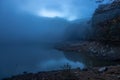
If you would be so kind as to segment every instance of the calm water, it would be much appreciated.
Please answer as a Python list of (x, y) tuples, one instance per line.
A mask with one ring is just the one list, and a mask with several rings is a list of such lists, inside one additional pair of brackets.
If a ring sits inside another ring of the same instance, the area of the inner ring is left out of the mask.
[(21, 74), (25, 71), (28, 72), (32, 72), (47, 71), (61, 69), (62, 66), (68, 63), (74, 68), (80, 67), (81, 69), (85, 67), (85, 66), (89, 67), (96, 66), (102, 66), (114, 64), (120, 64), (120, 62), (111, 62), (99, 60), (92, 59), (81, 53), (67, 52), (62, 52), (54, 49), (54, 45), (52, 44), (46, 43), (48, 44), (40, 43), (38, 44), (22, 44), (0, 45), (0, 79), (5, 77), (9, 77), (13, 75)]
[[(18, 44), (16, 45), (1, 45), (0, 48), (0, 79), (4, 77), (8, 77), (14, 75), (23, 73), (24, 71), (31, 72), (45, 71), (52, 70), (61, 69), (60, 67), (67, 63), (69, 63), (73, 68), (78, 67), (83, 68), (84, 66), (83, 62), (81, 61), (75, 61), (71, 59), (68, 58), (65, 54), (65, 53), (58, 51), (53, 48), (53, 45), (47, 44), (48, 45), (40, 44), (35, 45), (37, 44), (25, 45)], [(81, 59), (80, 56), (79, 58)]]

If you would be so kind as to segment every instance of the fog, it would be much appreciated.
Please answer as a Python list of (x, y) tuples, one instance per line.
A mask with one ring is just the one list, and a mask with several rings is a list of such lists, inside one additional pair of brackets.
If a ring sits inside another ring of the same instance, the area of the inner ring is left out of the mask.
[[(0, 30), (1, 35), (0, 36), (1, 36), (1, 40), (6, 41), (12, 41), (10, 40), (15, 41), (13, 40), (18, 41), (28, 41), (26, 40), (33, 41), (31, 40), (36, 41), (51, 41), (60, 40), (63, 34), (64, 30), (68, 24), (69, 23), (65, 20), (57, 18), (53, 19), (38, 17), (30, 15), (15, 15), (17, 14), (9, 15), (11, 14), (8, 15), (3, 19), (2, 20), (0, 24), (1, 24)], [(58, 28), (59, 26), (59, 30)]]
[[(58, 68), (66, 63), (70, 64), (74, 67), (78, 67), (83, 68), (84, 64), (81, 62), (76, 62), (68, 60), (64, 55), (64, 53), (56, 50), (53, 48), (55, 43), (56, 43), (73, 40), (79, 40), (85, 36), (86, 36), (86, 30), (90, 28), (90, 24), (86, 24), (90, 19), (91, 18), (94, 11), (97, 6), (93, 1), (85, 0), (87, 1), (79, 0), (60, 0), (62, 1), (54, 0), (0, 0), (0, 72), (0, 78), (1, 78), (17, 74), (19, 74), (25, 71), (32, 72), (42, 71), (49, 70), (58, 69)], [(89, 5), (91, 8), (87, 9)]]
[[(1, 34), (0, 36), (1, 40), (5, 41), (16, 40), (20, 40), (18, 41), (25, 40), (35, 40), (39, 41), (42, 40), (42, 41), (46, 40), (50, 39), (48, 40), (54, 40), (52, 38), (56, 36), (55, 40), (56, 38), (57, 40), (57, 36), (62, 36), (61, 35), (62, 31), (66, 28), (65, 26), (69, 23), (66, 20), (57, 18), (52, 19), (50, 18), (37, 17), (37, 16), (30, 14), (22, 14), (11, 12), (11, 9), (10, 11), (5, 9), (5, 13), (3, 10), (4, 13), (0, 13), (1, 14), (0, 23), (1, 27), (0, 28), (0, 34)], [(59, 30), (58, 28), (59, 26)]]
[[(1, 0), (0, 5), (1, 6), (0, 9), (1, 10), (0, 15), (0, 40), (1, 42), (18, 41), (52, 41), (53, 39), (53, 42), (62, 40), (63, 36), (66, 31), (64, 30), (70, 29), (67, 27), (71, 26), (70, 20), (80, 19), (90, 17), (92, 16), (92, 14), (97, 6), (93, 1), (87, 1), (89, 0), (84, 1), (80, 0), (81, 1), (73, 0), (60, 1), (54, 0), (51, 1), (47, 0), (44, 1), (40, 0)], [(81, 29), (78, 30), (82, 30), (83, 30), (84, 26), (82, 28), (82, 26), (79, 22)], [(87, 9), (89, 8), (86, 6), (90, 6), (91, 8)], [(38, 10), (40, 14), (38, 16)], [(57, 15), (58, 12), (61, 15)], [(73, 13), (70, 12), (72, 11)], [(89, 11), (89, 15), (88, 13)], [(72, 25), (74, 25), (73, 23)], [(82, 31), (78, 31), (80, 32)], [(80, 4), (82, 5), (79, 5)]]

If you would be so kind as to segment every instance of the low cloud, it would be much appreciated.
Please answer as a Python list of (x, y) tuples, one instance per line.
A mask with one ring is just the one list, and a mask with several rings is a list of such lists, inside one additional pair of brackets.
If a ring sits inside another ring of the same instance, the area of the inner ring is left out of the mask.
[[(48, 17), (59, 17), (64, 18), (68, 20), (73, 20), (81, 18), (83, 18), (91, 16), (93, 12), (97, 6), (94, 1), (95, 0), (2, 0), (1, 2), (5, 3), (4, 4), (6, 3), (6, 5), (4, 5), (4, 8), (7, 7), (11, 6), (13, 8), (17, 8), (15, 9), (21, 13), (26, 13), (24, 12), (39, 16)], [(49, 12), (49, 16), (48, 14)]]

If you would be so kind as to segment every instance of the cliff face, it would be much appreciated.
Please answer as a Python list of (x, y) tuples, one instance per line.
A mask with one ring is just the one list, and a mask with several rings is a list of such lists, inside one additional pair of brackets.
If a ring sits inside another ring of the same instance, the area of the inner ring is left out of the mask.
[(97, 40), (105, 40), (109, 41), (107, 40), (112, 41), (120, 41), (120, 1), (118, 2), (114, 2), (110, 4), (108, 4), (100, 5), (96, 10), (92, 18), (93, 33), (94, 39)]

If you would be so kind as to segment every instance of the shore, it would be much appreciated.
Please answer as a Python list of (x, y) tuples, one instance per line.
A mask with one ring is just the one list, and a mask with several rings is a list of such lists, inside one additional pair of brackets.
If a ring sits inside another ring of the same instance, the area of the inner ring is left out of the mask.
[(60, 45), (56, 46), (56, 50), (57, 49), (64, 52), (76, 52), (92, 58), (95, 58), (101, 60), (115, 61), (119, 61), (120, 59), (120, 52), (119, 54), (120, 50), (120, 44), (119, 46), (120, 43), (118, 42), (113, 42), (109, 43), (94, 41), (80, 41), (82, 42), (67, 43), (62, 44), (64, 45)]
[(12, 76), (13, 77), (2, 79), (5, 80), (120, 80), (120, 65), (117, 65), (115, 66), (98, 67), (95, 67), (90, 69), (88, 68), (81, 70), (80, 68), (74, 69), (68, 69), (58, 70), (45, 72), (31, 73), (24, 72), (24, 73), (20, 75)]
[[(105, 66), (99, 67), (94, 67), (86, 66), (88, 67), (81, 70), (80, 68), (72, 69), (71, 66), (64, 67), (60, 70), (47, 71), (43, 72), (33, 73), (24, 72), (23, 74), (16, 75), (9, 78), (2, 79), (5, 80), (120, 80), (120, 66), (118, 62), (118, 65)], [(67, 52), (71, 51), (80, 53), (83, 52), (83, 54), (87, 53), (87, 55), (90, 55), (90, 57), (97, 57), (97, 59), (100, 55), (104, 55), (99, 58), (99, 59), (103, 59), (104, 60), (108, 59), (108, 57), (105, 56), (108, 54), (113, 56), (112, 53), (109, 53), (110, 49), (111, 50), (118, 52), (119, 52), (120, 48), (119, 46), (108, 45), (106, 44), (102, 44), (98, 42), (93, 42), (95, 41), (90, 42), (86, 41), (87, 42), (81, 42), (77, 43), (79, 42), (73, 43), (69, 43), (56, 47), (56, 49)], [(120, 56), (114, 55), (116, 56), (115, 59), (118, 60), (116, 59), (120, 57)], [(111, 60), (111, 61), (114, 59), (109, 58), (109, 60)], [(89, 53), (90, 51), (92, 54)], [(117, 50), (119, 51), (116, 51)]]

